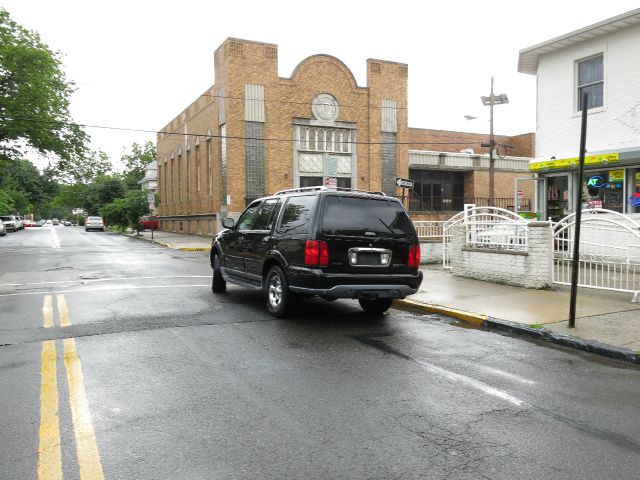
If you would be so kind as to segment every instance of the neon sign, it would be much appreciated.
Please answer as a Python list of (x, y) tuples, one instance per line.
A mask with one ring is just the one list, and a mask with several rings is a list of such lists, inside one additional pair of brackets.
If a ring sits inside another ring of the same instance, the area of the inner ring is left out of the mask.
[(587, 181), (587, 186), (593, 188), (600, 188), (605, 187), (606, 183), (603, 177), (599, 175), (596, 175), (589, 177)]

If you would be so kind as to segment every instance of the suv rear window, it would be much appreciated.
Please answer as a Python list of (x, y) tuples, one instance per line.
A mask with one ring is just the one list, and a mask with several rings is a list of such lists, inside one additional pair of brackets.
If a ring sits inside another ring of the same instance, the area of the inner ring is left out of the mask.
[(410, 220), (399, 202), (393, 200), (333, 195), (328, 195), (326, 199), (324, 209), (322, 225), (322, 233), (326, 235), (355, 236), (398, 238), (412, 236), (413, 228)]

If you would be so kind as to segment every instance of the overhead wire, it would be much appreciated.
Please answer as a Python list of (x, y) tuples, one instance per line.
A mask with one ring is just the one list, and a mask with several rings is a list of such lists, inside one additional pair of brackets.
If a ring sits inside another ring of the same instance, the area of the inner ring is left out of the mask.
[[(276, 138), (210, 134), (206, 133), (196, 133), (142, 129), (123, 127), (100, 125), (39, 119), (31, 117), (0, 116), (1, 120), (10, 120), (30, 122), (37, 122), (85, 128), (91, 128), (120, 131), (154, 134), (163, 134), (169, 136), (218, 138), (223, 138), (233, 140), (260, 140), (272, 142), (284, 142), (291, 143), (299, 141), (292, 138)], [(392, 143), (398, 145), (473, 145), (480, 144), (482, 141), (442, 142), (419, 142), (414, 141), (406, 142), (383, 142), (357, 141), (352, 140), (350, 141), (340, 142), (358, 145), (379, 145)]]

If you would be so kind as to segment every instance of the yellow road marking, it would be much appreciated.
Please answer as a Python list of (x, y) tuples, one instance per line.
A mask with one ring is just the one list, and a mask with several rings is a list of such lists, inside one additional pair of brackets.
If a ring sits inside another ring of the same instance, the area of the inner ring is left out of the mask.
[(43, 314), (43, 324), (44, 328), (51, 328), (54, 326), (53, 319), (52, 296), (47, 294), (44, 298), (43, 309), (42, 308)]
[(58, 398), (56, 368), (56, 349), (54, 340), (42, 342), (41, 381), (40, 417), (39, 440), (38, 480), (57, 480), (62, 479), (62, 468), (58, 409)]
[(66, 327), (71, 325), (68, 309), (64, 295), (65, 294), (57, 294), (57, 303), (59, 318), (59, 322), (61, 327)]
[(69, 338), (63, 340), (64, 352), (64, 358), (69, 389), (69, 398), (76, 442), (77, 456), (81, 480), (103, 480), (104, 478), (101, 462), (84, 385), (81, 363), (77, 353), (75, 339)]

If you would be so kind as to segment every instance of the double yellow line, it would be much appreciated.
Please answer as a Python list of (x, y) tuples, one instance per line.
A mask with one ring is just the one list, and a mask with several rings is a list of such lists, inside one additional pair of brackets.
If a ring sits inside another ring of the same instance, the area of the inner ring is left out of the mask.
[[(57, 356), (55, 339), (42, 342), (41, 369), (41, 379), (39, 445), (38, 480), (63, 480), (59, 418), (59, 399), (57, 381)], [(82, 369), (74, 338), (63, 339), (63, 355), (69, 394), (69, 401), (76, 443), (77, 459), (81, 480), (104, 480), (103, 472), (85, 389)], [(43, 306), (43, 328), (54, 328), (55, 322), (52, 295), (45, 295)], [(63, 294), (56, 294), (59, 327), (67, 327), (71, 325), (67, 304)]]

